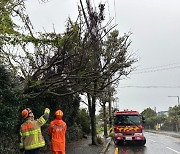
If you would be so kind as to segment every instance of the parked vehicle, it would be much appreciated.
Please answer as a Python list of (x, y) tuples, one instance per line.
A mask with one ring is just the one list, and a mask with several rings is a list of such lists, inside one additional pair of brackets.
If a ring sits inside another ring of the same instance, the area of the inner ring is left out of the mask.
[(127, 110), (123, 110), (125, 111), (118, 111), (114, 112), (113, 129), (114, 133), (113, 138), (115, 144), (122, 144), (126, 142), (131, 143), (136, 143), (139, 145), (145, 145), (146, 141), (146, 139), (143, 133), (143, 128), (142, 123), (145, 123), (145, 120), (143, 116), (142, 117), (138, 111)]

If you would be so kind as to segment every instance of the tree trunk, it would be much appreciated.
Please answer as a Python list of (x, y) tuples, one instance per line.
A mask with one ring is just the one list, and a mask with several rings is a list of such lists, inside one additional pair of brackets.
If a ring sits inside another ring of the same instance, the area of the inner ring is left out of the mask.
[(104, 136), (107, 137), (108, 136), (107, 131), (107, 123), (106, 110), (106, 102), (103, 102), (103, 115), (104, 129)]
[(178, 121), (175, 122), (176, 132), (179, 132), (178, 125)]
[(87, 93), (88, 103), (88, 107), (89, 115), (91, 118), (91, 112), (92, 104), (91, 97), (89, 93)]
[(112, 125), (112, 108), (111, 97), (110, 84), (108, 87), (108, 94), (109, 108), (109, 126), (111, 129)]
[(96, 93), (97, 83), (95, 80), (94, 85), (94, 93), (92, 97), (92, 101), (91, 114), (91, 128), (92, 142), (93, 145), (97, 145), (97, 139), (96, 124), (96, 118), (95, 114), (96, 108)]

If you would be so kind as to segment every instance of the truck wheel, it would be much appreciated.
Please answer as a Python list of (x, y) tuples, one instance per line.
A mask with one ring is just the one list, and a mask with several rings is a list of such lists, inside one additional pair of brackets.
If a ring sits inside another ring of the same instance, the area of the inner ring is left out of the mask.
[(118, 145), (124, 145), (124, 141), (120, 141), (119, 140)]
[(143, 141), (141, 141), (141, 145), (144, 146), (146, 143), (146, 139), (145, 137)]
[(124, 141), (115, 140), (114, 143), (116, 145), (123, 145), (124, 143)]
[(114, 144), (117, 145), (118, 145), (118, 140), (113, 140)]

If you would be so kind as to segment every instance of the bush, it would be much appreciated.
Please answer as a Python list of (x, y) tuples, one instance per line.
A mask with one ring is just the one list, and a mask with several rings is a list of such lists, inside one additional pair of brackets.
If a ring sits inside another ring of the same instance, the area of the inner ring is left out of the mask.
[(81, 127), (83, 132), (87, 134), (91, 133), (90, 132), (90, 119), (88, 114), (86, 110), (87, 109), (83, 109), (79, 110), (76, 122), (77, 122), (78, 126), (79, 124), (80, 126)]
[(80, 129), (77, 125), (73, 125), (75, 126), (67, 127), (66, 138), (67, 142), (74, 141), (76, 141), (83, 138), (83, 133), (81, 129), (81, 127)]

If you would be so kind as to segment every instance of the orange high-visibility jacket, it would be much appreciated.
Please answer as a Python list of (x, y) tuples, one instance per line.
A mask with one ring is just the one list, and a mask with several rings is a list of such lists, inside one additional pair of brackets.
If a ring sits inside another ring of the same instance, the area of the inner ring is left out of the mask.
[(62, 120), (56, 119), (52, 121), (49, 126), (49, 133), (51, 137), (51, 150), (54, 151), (60, 151), (64, 154), (65, 154), (65, 144), (66, 140), (65, 135), (67, 127), (65, 122)]

